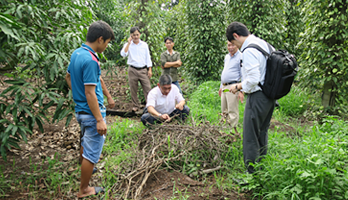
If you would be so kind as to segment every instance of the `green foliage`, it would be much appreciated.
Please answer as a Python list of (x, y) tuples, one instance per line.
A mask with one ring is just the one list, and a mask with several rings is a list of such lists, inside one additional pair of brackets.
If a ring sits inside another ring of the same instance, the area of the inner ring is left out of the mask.
[(190, 109), (190, 115), (194, 117), (203, 118), (204, 118), (212, 123), (217, 123), (219, 120), (219, 113), (221, 113), (221, 100), (218, 94), (220, 83), (221, 82), (215, 81), (207, 81), (197, 87), (196, 88), (189, 98), (188, 106)]
[[(27, 134), (31, 134), (35, 124), (37, 124), (41, 132), (43, 132), (43, 127), (44, 121), (50, 121), (47, 115), (49, 109), (53, 104), (57, 104), (56, 111), (51, 121), (60, 120), (68, 115), (67, 124), (71, 121), (72, 115), (66, 107), (69, 106), (63, 105), (66, 99), (55, 93), (56, 88), (38, 88), (31, 85), (31, 83), (23, 79), (6, 80), (5, 82), (12, 85), (5, 90), (0, 95), (1, 98), (0, 103), (0, 120), (1, 124), (0, 129), (0, 139), (1, 143), (0, 150), (2, 157), (6, 158), (6, 149), (13, 147), (20, 148), (18, 144), (21, 140), (27, 141)], [(49, 101), (46, 104), (44, 100)]]
[(189, 78), (196, 81), (201, 82), (209, 80), (217, 80), (219, 77), (223, 67), (224, 53), (226, 48), (225, 27), (226, 26), (224, 13), (226, 8), (225, 4), (219, 1), (211, 1), (189, 0), (185, 6), (185, 13), (186, 25), (184, 28), (186, 33), (184, 34), (185, 39), (184, 44), (185, 48), (182, 54), (183, 62), (185, 66), (184, 69)]
[(306, 2), (304, 10), (307, 10), (304, 20), (305, 20), (306, 29), (302, 36), (301, 46), (304, 51), (300, 60), (303, 69), (300, 76), (303, 85), (322, 89), (323, 93), (323, 99), (322, 104), (326, 107), (330, 107), (331, 111), (336, 111), (339, 113), (346, 113), (348, 110), (344, 110), (348, 93), (347, 87), (348, 83), (347, 68), (348, 70), (348, 60), (347, 56), (348, 48), (347, 42), (348, 37), (347, 26), (348, 7), (347, 3), (339, 0), (317, 1), (312, 0)]
[(107, 49), (103, 53), (108, 60), (106, 63), (102, 62), (102, 67), (107, 70), (107, 73), (116, 72), (116, 66), (121, 66), (125, 65), (125, 60), (121, 58), (120, 52), (123, 46), (121, 43), (126, 34), (124, 28), (128, 18), (123, 14), (125, 8), (125, 4), (121, 4), (119, 0), (111, 0), (109, 1), (99, 0), (95, 2), (97, 6), (95, 10), (95, 13), (98, 19), (102, 20), (106, 22), (110, 25), (114, 32), (115, 36), (115, 40), (111, 41)]
[(299, 35), (303, 33), (305, 29), (303, 18), (304, 13), (302, 12), (301, 12), (304, 6), (304, 0), (287, 0), (286, 3), (285, 14), (286, 18), (285, 33), (285, 41), (283, 42), (285, 49), (287, 49), (290, 53), (294, 54), (297, 59), (301, 54), (303, 50), (298, 46), (301, 39)]
[(297, 117), (301, 117), (305, 111), (309, 108), (310, 104), (310, 97), (305, 90), (298, 88), (300, 87), (293, 86), (289, 94), (282, 98), (278, 100), (280, 107), (281, 112), (286, 115), (289, 116), (297, 118)]
[(265, 199), (347, 199), (346, 189), (348, 186), (348, 174), (346, 169), (348, 156), (347, 151), (347, 146), (348, 138), (346, 133), (348, 129), (348, 123), (329, 117), (323, 125), (316, 124), (309, 133), (304, 134), (302, 138), (291, 139), (285, 136), (285, 133), (278, 133), (270, 134), (269, 147), (270, 145), (269, 153), (261, 163), (257, 166), (261, 170), (254, 176), (248, 188), (253, 188), (254, 196), (261, 196)]
[[(6, 82), (13, 85), (9, 86), (1, 95), (3, 98), (0, 105), (1, 109), (1, 119), (3, 122), (0, 127), (3, 130), (1, 134), (1, 153), (4, 158), (6, 149), (12, 146), (18, 147), (19, 140), (26, 140), (26, 134), (31, 132), (36, 123), (41, 130), (44, 120), (54, 122), (68, 116), (67, 123), (69, 123), (72, 117), (71, 112), (73, 108), (72, 99), (65, 80), (66, 71), (72, 51), (79, 47), (84, 40), (87, 32), (87, 28), (93, 20), (93, 13), (91, 9), (94, 5), (92, 1), (85, 1), (81, 0), (73, 1), (63, 0), (44, 1), (40, 0), (36, 1), (27, 1), (3, 0), (0, 10), (0, 25), (1, 29), (0, 36), (1, 45), (0, 60), (0, 64), (5, 66), (2, 70), (7, 69), (16, 70), (17, 77), (11, 77), (14, 79)], [(57, 106), (55, 114), (49, 120), (47, 109), (54, 104)], [(24, 80), (21, 78), (29, 78), (29, 80)], [(10, 103), (12, 98), (15, 103)], [(30, 74), (26, 74), (29, 69)], [(16, 66), (20, 64), (21, 67)]]
[[(219, 81), (207, 81), (198, 86), (199, 87), (195, 86), (194, 92), (189, 96), (188, 106), (190, 109), (190, 115), (195, 118), (201, 120), (203, 119), (208, 121), (212, 124), (216, 124), (220, 122), (220, 117), (219, 113), (221, 113), (221, 99), (218, 94), (220, 83)], [(239, 110), (240, 118), (239, 123), (241, 126), (243, 119), (243, 115), (244, 111), (245, 103), (243, 104), (239, 102)]]
[(285, 24), (286, 26), (285, 7), (286, 1), (280, 0), (256, 0), (250, 1), (238, 0), (234, 0), (229, 3), (230, 10), (229, 11), (229, 17), (230, 15), (229, 24), (233, 21), (238, 21), (244, 23), (248, 28), (251, 33), (267, 41), (276, 48), (285, 48), (284, 40), (286, 36), (286, 31)]

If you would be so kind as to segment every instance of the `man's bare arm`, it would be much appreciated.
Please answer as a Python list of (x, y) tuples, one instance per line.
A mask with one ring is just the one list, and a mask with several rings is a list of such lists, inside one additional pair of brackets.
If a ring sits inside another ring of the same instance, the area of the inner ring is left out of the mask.
[(65, 79), (70, 89), (72, 89), (71, 84), (71, 77), (69, 73), (66, 73), (66, 75)]
[(97, 132), (101, 135), (102, 135), (106, 134), (107, 128), (107, 127), (103, 119), (102, 115), (100, 111), (97, 97), (95, 91), (95, 85), (85, 85), (85, 93), (88, 105), (91, 111), (97, 122)]

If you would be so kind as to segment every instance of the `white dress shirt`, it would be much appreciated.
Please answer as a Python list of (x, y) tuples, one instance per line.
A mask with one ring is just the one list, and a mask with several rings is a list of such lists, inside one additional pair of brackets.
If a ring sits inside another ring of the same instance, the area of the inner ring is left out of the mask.
[(241, 72), (240, 61), (242, 57), (242, 53), (238, 50), (237, 51), (232, 57), (230, 53), (228, 53), (225, 57), (224, 62), (224, 66), (221, 77), (221, 81), (220, 88), (222, 88), (222, 84), (224, 83), (228, 83), (234, 81), (239, 81), (241, 78)]
[(147, 97), (147, 102), (146, 107), (153, 106), (156, 111), (162, 114), (168, 114), (172, 113), (175, 109), (176, 104), (180, 102), (184, 99), (177, 86), (173, 84), (171, 84), (171, 89), (168, 95), (163, 95), (159, 87), (158, 86), (152, 89), (149, 93)]
[[(262, 85), (264, 82), (266, 70), (266, 58), (261, 52), (254, 48), (247, 48), (242, 55), (242, 88), (245, 93), (251, 93), (262, 90), (258, 85), (259, 81)], [(267, 43), (263, 40), (253, 35), (249, 35), (244, 42), (241, 48), (241, 52), (251, 43), (259, 45), (262, 48), (267, 52), (270, 53)]]
[(145, 66), (146, 65), (148, 67), (152, 67), (152, 63), (149, 50), (148, 44), (145, 42), (140, 40), (138, 44), (133, 43), (133, 40), (131, 43), (127, 52), (125, 52), (125, 49), (128, 43), (127, 41), (126, 45), (125, 43), (120, 53), (122, 57), (126, 57), (128, 56), (127, 64), (136, 67), (140, 68)]

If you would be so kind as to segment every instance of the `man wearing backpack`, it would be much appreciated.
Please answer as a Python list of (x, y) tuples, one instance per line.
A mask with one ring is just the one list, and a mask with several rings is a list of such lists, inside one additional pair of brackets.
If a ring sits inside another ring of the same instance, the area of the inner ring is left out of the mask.
[(272, 116), (275, 104), (275, 99), (270, 99), (263, 93), (259, 83), (263, 85), (265, 79), (267, 58), (260, 51), (254, 48), (245, 48), (251, 44), (255, 44), (261, 47), (265, 51), (269, 53), (274, 50), (268, 49), (273, 47), (269, 46), (265, 41), (251, 34), (245, 25), (239, 22), (233, 22), (227, 27), (226, 34), (228, 40), (243, 51), (241, 63), (242, 73), (242, 82), (231, 85), (230, 90), (233, 94), (241, 90), (241, 89), (248, 95), (244, 112), (243, 131), (243, 146), (244, 162), (247, 169), (247, 172), (251, 174), (255, 172), (254, 167), (249, 164), (259, 162), (262, 157), (267, 154), (268, 130)]

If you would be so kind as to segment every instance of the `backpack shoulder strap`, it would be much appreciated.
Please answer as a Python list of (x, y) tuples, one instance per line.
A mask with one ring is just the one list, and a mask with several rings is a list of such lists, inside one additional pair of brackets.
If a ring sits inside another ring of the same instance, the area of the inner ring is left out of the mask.
[[(265, 57), (268, 57), (269, 56), (269, 52), (268, 54), (264, 49), (259, 46), (260, 45), (255, 44), (251, 43), (253, 44), (249, 44), (246, 48), (243, 49), (242, 53), (248, 48), (254, 48), (261, 52)], [(267, 44), (269, 45), (268, 42)], [(272, 50), (271, 48), (270, 50)]]
[(258, 45), (257, 44), (253, 44), (253, 43), (248, 45), (243, 51), (242, 50), (242, 54), (245, 50), (245, 49), (250, 48), (254, 48), (261, 52), (265, 57), (267, 57), (274, 51), (272, 46), (267, 42), (266, 41), (269, 51), (271, 52), (269, 53), (268, 53), (262, 48)]
[(270, 52), (271, 55), (273, 51), (274, 51), (272, 46), (267, 42), (266, 42)]

